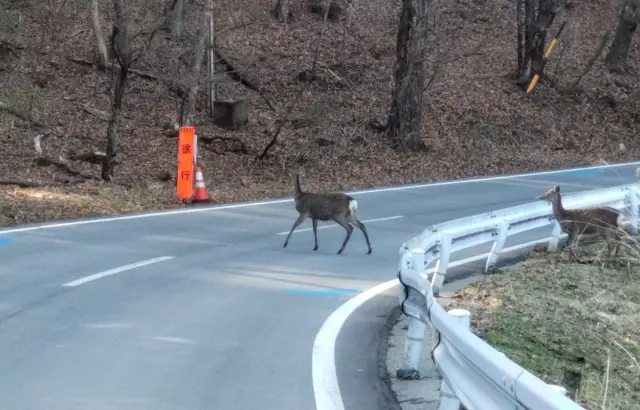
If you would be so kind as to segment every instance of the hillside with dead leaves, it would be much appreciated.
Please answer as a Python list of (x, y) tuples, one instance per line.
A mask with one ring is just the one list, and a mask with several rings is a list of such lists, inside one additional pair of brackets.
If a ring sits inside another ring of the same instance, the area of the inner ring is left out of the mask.
[[(307, 190), (338, 190), (533, 170), (637, 159), (640, 149), (636, 136), (640, 128), (640, 97), (633, 69), (638, 69), (638, 41), (633, 42), (630, 54), (631, 74), (610, 74), (600, 58), (577, 86), (573, 85), (598, 47), (602, 34), (614, 31), (620, 4), (612, 0), (568, 2), (559, 12), (551, 32), (564, 20), (567, 25), (545, 69), (553, 82), (540, 83), (530, 96), (515, 84), (516, 58), (516, 2), (499, 0), (434, 1), (430, 27), (423, 132), (426, 150), (410, 153), (391, 149), (376, 125), (386, 123), (395, 63), (395, 47), (400, 0), (358, 1), (349, 25), (346, 11), (329, 20), (320, 48), (317, 76), (312, 82), (304, 81), (304, 71), (310, 70), (323, 19), (311, 11), (308, 0), (292, 3), (293, 19), (280, 24), (273, 13), (275, 0), (215, 1), (217, 71), (216, 95), (219, 100), (247, 100), (249, 122), (235, 130), (217, 127), (207, 115), (204, 87), (199, 94), (195, 124), (200, 140), (200, 159), (210, 197), (217, 203), (288, 195), (292, 193), (291, 171), (304, 166)], [(181, 103), (180, 93), (170, 86), (184, 77), (193, 56), (192, 45), (202, 4), (188, 2), (185, 20), (186, 34), (180, 42), (161, 36), (151, 44), (141, 41), (163, 22), (163, 8), (147, 0), (127, 1), (131, 31), (141, 35), (134, 44), (143, 55), (133, 66), (123, 103), (123, 121), (119, 136), (120, 147), (113, 183), (101, 182), (98, 153), (105, 151), (111, 91), (117, 72), (97, 69), (89, 5), (80, 0), (1, 0), (0, 45), (0, 175), (0, 226), (74, 217), (185, 206), (175, 196), (177, 141), (171, 129)], [(100, 0), (102, 34), (108, 42), (113, 22), (112, 2)], [(276, 143), (265, 159), (258, 159), (301, 90), (301, 97), (284, 123)]]

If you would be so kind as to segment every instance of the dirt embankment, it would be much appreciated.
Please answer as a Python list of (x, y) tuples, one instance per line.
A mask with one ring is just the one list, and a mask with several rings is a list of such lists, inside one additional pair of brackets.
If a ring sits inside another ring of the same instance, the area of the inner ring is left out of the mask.
[(533, 253), (522, 263), (500, 270), (483, 281), (457, 292), (446, 309), (457, 308), (468, 309), (472, 314), (472, 327), (474, 332), (511, 359), (547, 382), (567, 388), (572, 398), (587, 409), (640, 410), (640, 330), (637, 319), (640, 314), (640, 243), (633, 240), (621, 246), (618, 258), (606, 261), (603, 257), (605, 244), (591, 244), (582, 249), (577, 263), (567, 263), (567, 251), (557, 254), (543, 252)]

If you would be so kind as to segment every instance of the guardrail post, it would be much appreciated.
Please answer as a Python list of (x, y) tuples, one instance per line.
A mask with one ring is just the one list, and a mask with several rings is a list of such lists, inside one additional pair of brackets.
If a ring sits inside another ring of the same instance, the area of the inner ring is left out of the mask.
[(639, 204), (638, 195), (638, 189), (630, 189), (630, 195), (631, 219), (631, 223), (630, 232), (633, 236), (638, 234), (638, 225), (639, 221), (638, 208)]
[[(461, 405), (460, 400), (455, 395), (444, 379), (443, 379), (441, 387), (441, 392), (438, 410), (459, 410)], [(471, 319), (471, 315), (469, 311), (462, 309), (453, 309), (447, 312), (447, 313), (458, 321), (458, 323), (467, 329), (470, 329)]]
[(510, 220), (505, 218), (500, 222), (498, 236), (495, 241), (487, 259), (485, 267), (485, 272), (488, 272), (496, 264), (498, 260), (507, 238), (508, 229), (510, 225)]
[(431, 283), (434, 296), (438, 296), (439, 292), (443, 285), (449, 263), (451, 251), (452, 238), (453, 236), (451, 232), (447, 231), (440, 231), (440, 243), (439, 258), (435, 268)]
[(553, 232), (552, 230), (551, 238), (549, 242), (548, 249), (549, 252), (558, 252), (559, 250), (559, 241), (561, 236), (563, 232), (561, 227), (558, 221), (556, 220), (555, 219), (554, 225)]
[[(420, 374), (418, 368), (426, 327), (424, 323), (412, 317), (408, 317), (408, 327), (405, 345), (405, 350), (403, 368), (396, 370), (396, 376), (400, 379), (420, 379)], [(424, 249), (412, 249), (411, 269), (418, 274), (422, 274), (424, 270), (425, 256)], [(427, 289), (419, 289), (424, 294), (426, 295)]]

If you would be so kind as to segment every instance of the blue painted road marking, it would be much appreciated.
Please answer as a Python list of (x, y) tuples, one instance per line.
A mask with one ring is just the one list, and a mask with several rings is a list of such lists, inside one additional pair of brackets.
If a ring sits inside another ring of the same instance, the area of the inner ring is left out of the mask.
[(4, 237), (0, 237), (0, 245), (7, 245), (13, 243), (13, 240), (10, 238)]
[(562, 171), (558, 172), (560, 173), (577, 176), (586, 176), (598, 174), (603, 174), (606, 170), (602, 168), (591, 168), (593, 169), (572, 170)]

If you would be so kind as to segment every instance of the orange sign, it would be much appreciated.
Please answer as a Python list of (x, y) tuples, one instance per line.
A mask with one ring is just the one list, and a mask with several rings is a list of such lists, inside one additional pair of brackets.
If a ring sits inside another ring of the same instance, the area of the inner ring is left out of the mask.
[(195, 149), (195, 128), (191, 126), (184, 126), (180, 128), (178, 140), (178, 163), (176, 183), (177, 195), (180, 200), (191, 200), (193, 193)]

